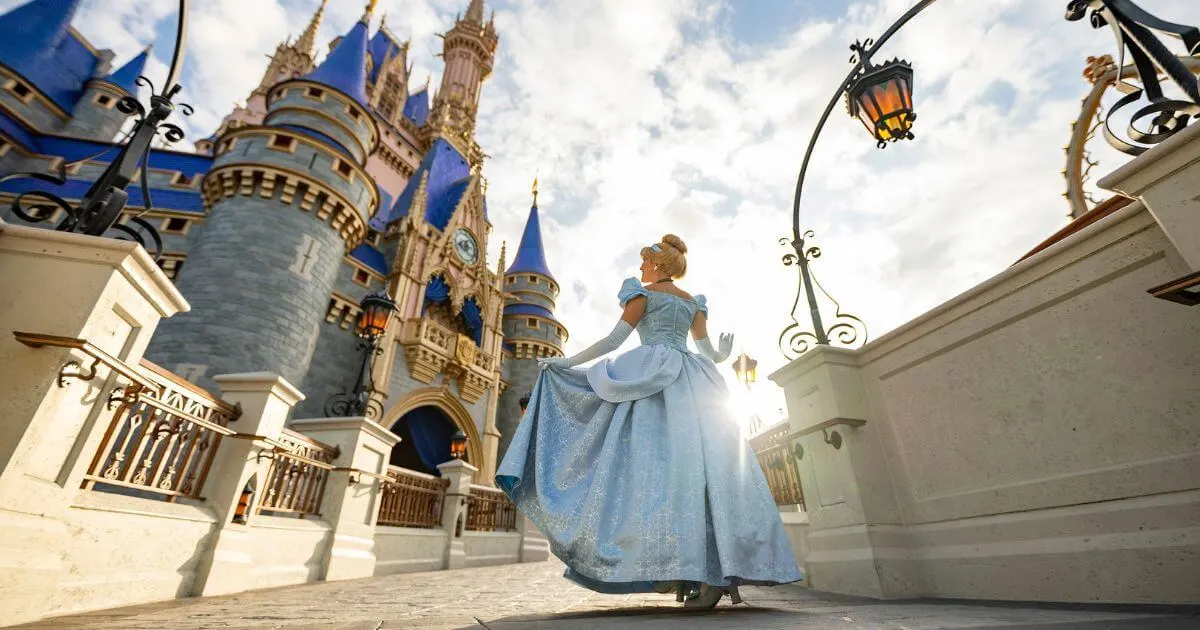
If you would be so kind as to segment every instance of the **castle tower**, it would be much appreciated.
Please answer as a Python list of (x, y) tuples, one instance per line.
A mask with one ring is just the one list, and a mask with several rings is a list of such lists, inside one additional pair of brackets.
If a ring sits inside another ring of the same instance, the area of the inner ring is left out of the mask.
[(533, 202), (521, 241), (513, 262), (504, 275), (505, 304), (502, 323), (506, 349), (513, 356), (505, 365), (505, 379), (510, 385), (500, 398), (497, 416), (497, 427), (501, 435), (499, 457), (502, 457), (521, 419), (520, 398), (530, 393), (538, 375), (537, 358), (563, 356), (562, 348), (568, 337), (568, 330), (555, 317), (555, 303), (561, 289), (548, 268), (544, 252), (537, 201), (537, 180), (533, 187)]
[(475, 166), (481, 165), (483, 153), (474, 140), (477, 112), (482, 84), (491, 74), (499, 39), (492, 19), (483, 23), (483, 0), (471, 0), (465, 17), (458, 19), (454, 27), (444, 35), (443, 57), (445, 65), (440, 88), (433, 101), (430, 124), (433, 134), (447, 139)]
[(299, 386), (307, 371), (343, 257), (364, 239), (367, 219), (377, 211), (378, 191), (363, 166), (377, 145), (379, 131), (366, 106), (365, 82), (369, 10), (324, 62), (308, 75), (273, 85), (267, 96), (267, 113), (263, 126), (249, 125), (225, 131), (215, 142), (213, 166), (203, 181), (202, 191), (208, 215), (177, 285), (194, 310), (165, 322), (150, 345), (149, 358), (202, 385), (212, 385), (211, 376), (230, 372), (271, 371)]
[(66, 134), (98, 141), (108, 142), (113, 140), (129, 117), (116, 108), (117, 102), (124, 98), (137, 95), (137, 80), (143, 74), (150, 52), (150, 46), (117, 70), (101, 78), (91, 80), (86, 83), (84, 93), (76, 105), (72, 118), (64, 130)]

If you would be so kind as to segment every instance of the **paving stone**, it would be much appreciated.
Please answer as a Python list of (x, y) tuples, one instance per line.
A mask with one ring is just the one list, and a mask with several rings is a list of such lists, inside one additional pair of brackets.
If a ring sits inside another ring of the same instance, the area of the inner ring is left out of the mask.
[(1170, 609), (922, 600), (899, 602), (823, 593), (792, 585), (743, 589), (744, 605), (732, 606), (727, 601), (713, 611), (682, 610), (671, 595), (598, 595), (562, 579), (562, 564), (553, 562), (395, 575), (362, 580), (321, 583), (256, 591), (231, 596), (178, 600), (51, 619), (18, 627), (69, 630), (189, 630), (242, 629), (301, 630), (568, 629), (674, 628), (700, 630), (708, 628), (928, 630), (938, 628), (1069, 630), (1176, 630), (1200, 628), (1200, 608), (1176, 607)]

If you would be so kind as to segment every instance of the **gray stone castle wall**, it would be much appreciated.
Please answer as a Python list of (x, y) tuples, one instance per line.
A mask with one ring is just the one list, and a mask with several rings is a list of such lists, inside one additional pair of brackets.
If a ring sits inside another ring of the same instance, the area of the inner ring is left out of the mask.
[(499, 459), (502, 459), (521, 420), (521, 413), (519, 403), (520, 398), (530, 392), (539, 375), (539, 369), (535, 360), (524, 359), (520, 360), (509, 359), (505, 362), (504, 375), (505, 380), (509, 382), (509, 387), (500, 397), (497, 409), (497, 428), (501, 435), (499, 442)]
[[(269, 147), (274, 135), (270, 130), (257, 129), (252, 131), (241, 132), (236, 135), (236, 143), (214, 161), (214, 169), (227, 164), (239, 163), (282, 167), (291, 171), (310, 174), (343, 196), (353, 204), (365, 222), (368, 218), (365, 209), (371, 198), (373, 183), (364, 180), (356, 174), (350, 181), (334, 171), (334, 151), (315, 144), (310, 140), (298, 141), (295, 150), (283, 150)], [(295, 131), (281, 130), (292, 135)]]
[[(341, 318), (331, 323), (326, 323), (324, 313), (320, 320), (318, 341), (304, 383), (301, 388), (308, 398), (296, 406), (295, 417), (324, 417), (324, 404), (331, 395), (344, 391), (350, 391), (355, 383), (362, 356), (356, 349), (357, 341), (352, 325), (343, 330)], [(357, 267), (343, 259), (338, 271), (334, 286), (335, 291), (359, 303), (367, 293), (379, 290), (383, 286), (373, 277), (370, 288), (354, 283), (353, 276)]]
[(162, 322), (148, 349), (147, 358), (203, 386), (214, 387), (212, 376), (225, 373), (263, 371), (276, 372), (298, 387), (304, 381), (344, 251), (344, 243), (336, 231), (310, 214), (278, 201), (279, 190), (273, 199), (234, 197), (215, 204), (176, 283), (193, 310)]
[[(102, 142), (110, 142), (114, 140), (125, 122), (129, 117), (114, 106), (120, 98), (114, 89), (101, 87), (91, 83), (77, 104), (70, 120), (63, 130), (64, 134)], [(107, 106), (96, 103), (96, 97), (103, 94), (111, 98), (110, 102)]]
[[(283, 88), (283, 95), (272, 100), (266, 123), (272, 126), (295, 125), (313, 129), (330, 137), (342, 145), (360, 165), (367, 159), (364, 147), (369, 147), (372, 120), (364, 111), (357, 119), (348, 113), (349, 107), (345, 101), (348, 97), (338, 95), (328, 87), (305, 82), (295, 82)], [(319, 99), (310, 95), (310, 89), (320, 90), (323, 94)], [(326, 117), (308, 113), (315, 110)], [(337, 121), (342, 124), (334, 124), (330, 119)]]
[[(27, 103), (17, 96), (9, 89), (0, 89), (0, 103), (10, 111), (14, 112), (19, 118), (25, 120), (42, 133), (57, 133), (66, 122), (62, 116), (60, 111), (47, 105), (39, 96), (35, 96)], [(27, 81), (22, 80), (25, 86), (36, 91), (35, 87)], [(0, 81), (1, 86), (4, 81)]]

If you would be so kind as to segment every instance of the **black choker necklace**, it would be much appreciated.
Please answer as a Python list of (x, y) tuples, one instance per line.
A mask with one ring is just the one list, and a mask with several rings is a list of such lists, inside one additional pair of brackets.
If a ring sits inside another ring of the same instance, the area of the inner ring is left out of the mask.
[(654, 283), (673, 283), (673, 279), (669, 278), (665, 278), (657, 281)]

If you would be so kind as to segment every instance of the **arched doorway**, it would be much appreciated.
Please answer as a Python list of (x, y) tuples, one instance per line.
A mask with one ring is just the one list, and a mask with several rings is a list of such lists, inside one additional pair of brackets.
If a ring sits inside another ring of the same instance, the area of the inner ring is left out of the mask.
[[(423, 405), (403, 414), (390, 430), (402, 439), (393, 449), (389, 461), (390, 465), (428, 474), (440, 476), (437, 465), (450, 460), (450, 439), (459, 428), (439, 407), (431, 405)], [(463, 459), (470, 463), (470, 452)]]

